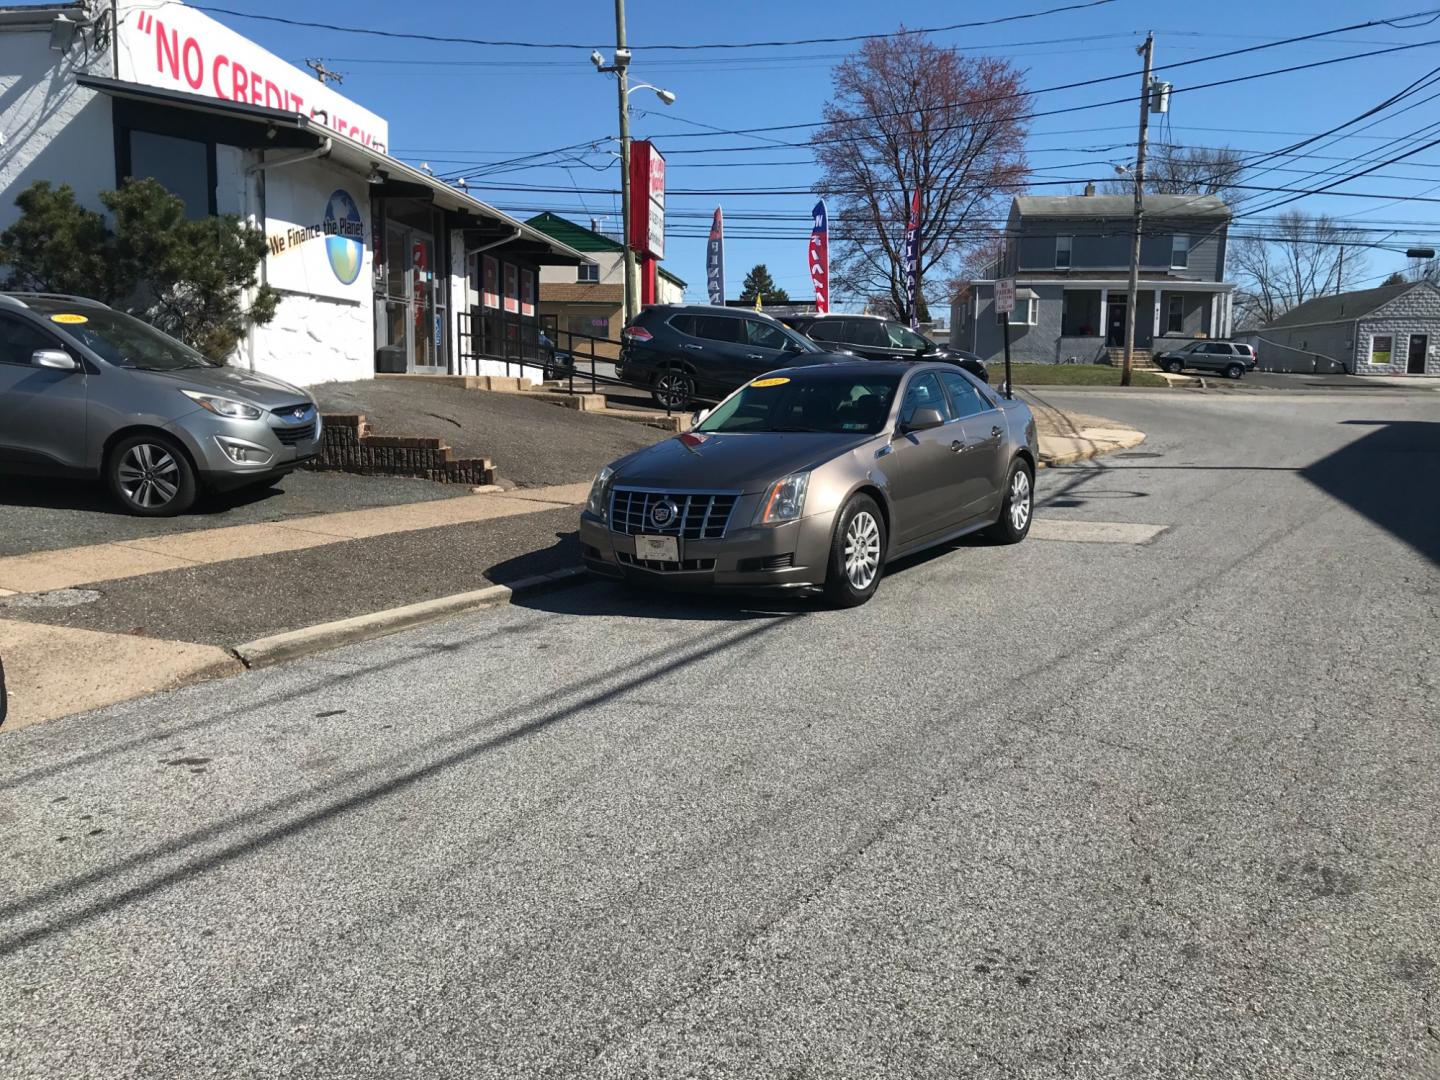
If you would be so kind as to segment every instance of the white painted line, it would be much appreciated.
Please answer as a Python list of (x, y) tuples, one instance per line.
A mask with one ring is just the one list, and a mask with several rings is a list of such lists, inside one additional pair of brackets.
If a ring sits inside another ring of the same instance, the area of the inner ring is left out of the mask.
[(1032, 525), (1030, 536), (1036, 539), (1087, 543), (1142, 544), (1151, 540), (1169, 528), (1164, 525), (1037, 518)]

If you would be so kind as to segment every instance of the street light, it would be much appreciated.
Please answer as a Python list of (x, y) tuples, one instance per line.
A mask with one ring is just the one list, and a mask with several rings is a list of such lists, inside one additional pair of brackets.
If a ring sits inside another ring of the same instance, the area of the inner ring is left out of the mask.
[(616, 0), (616, 47), (612, 61), (607, 64), (604, 55), (598, 50), (593, 50), (590, 58), (597, 71), (602, 74), (613, 73), (617, 76), (620, 149), (622, 218), (622, 247), (624, 270), (624, 302), (623, 320), (627, 325), (636, 313), (635, 294), (635, 260), (631, 242), (630, 207), (630, 163), (629, 94), (639, 89), (650, 89), (666, 106), (674, 104), (676, 96), (673, 92), (645, 83), (628, 86), (627, 74), (632, 55), (625, 42), (624, 0)]

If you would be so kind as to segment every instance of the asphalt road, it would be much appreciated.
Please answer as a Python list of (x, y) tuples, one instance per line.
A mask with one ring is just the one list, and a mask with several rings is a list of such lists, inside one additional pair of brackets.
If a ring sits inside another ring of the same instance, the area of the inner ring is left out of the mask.
[(1042, 475), (1040, 523), (1124, 522), (1167, 527), (1144, 545), (1032, 539), (1014, 549), (971, 542), (896, 569), (872, 604), (854, 611), (630, 594), (600, 584), (0, 738), (0, 1075), (20, 1077), (1159, 1077), (1372, 1078), (1440, 1076), (1440, 672), (1437, 668), (1440, 453), (1436, 399), (1054, 392), (1044, 396), (1151, 432), (1137, 451)]

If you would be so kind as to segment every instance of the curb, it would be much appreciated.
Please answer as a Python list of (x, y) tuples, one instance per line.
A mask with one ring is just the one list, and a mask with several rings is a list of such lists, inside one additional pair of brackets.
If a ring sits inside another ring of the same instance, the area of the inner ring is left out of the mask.
[(1130, 449), (1141, 444), (1145, 438), (1144, 432), (1137, 432), (1141, 437), (1130, 443), (1114, 443), (1104, 446), (1096, 446), (1049, 456), (1042, 454), (1038, 468), (1052, 468), (1094, 458), (1118, 451)]
[(586, 573), (583, 567), (571, 567), (515, 581), (512, 585), (497, 585), (422, 602), (304, 628), (237, 645), (231, 651), (246, 668), (262, 667), (394, 633), (474, 610), (507, 605), (513, 596), (578, 582)]

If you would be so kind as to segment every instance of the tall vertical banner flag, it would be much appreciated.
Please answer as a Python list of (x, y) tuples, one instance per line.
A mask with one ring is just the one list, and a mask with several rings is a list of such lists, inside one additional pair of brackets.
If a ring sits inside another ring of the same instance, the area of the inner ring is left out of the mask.
[(829, 313), (828, 266), (828, 217), (825, 203), (821, 199), (812, 210), (813, 223), (808, 250), (809, 271), (814, 288), (815, 301), (817, 314), (824, 315)]
[(904, 254), (904, 268), (906, 293), (911, 312), (910, 321), (912, 329), (918, 329), (919, 322), (918, 315), (917, 290), (918, 252), (920, 225), (920, 192), (918, 186), (913, 194), (909, 218), (906, 230)]
[(725, 302), (724, 287), (724, 246), (722, 209), (718, 206), (714, 212), (708, 239), (706, 262), (708, 297), (710, 304), (723, 306)]

